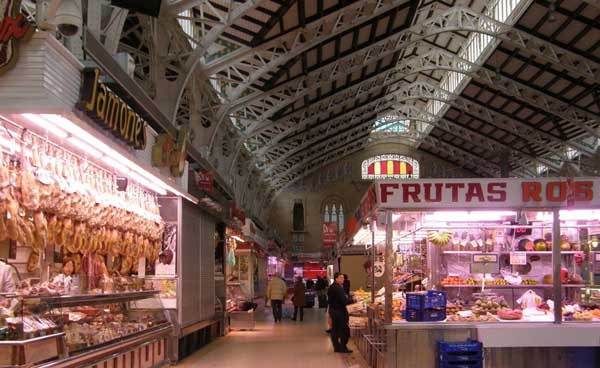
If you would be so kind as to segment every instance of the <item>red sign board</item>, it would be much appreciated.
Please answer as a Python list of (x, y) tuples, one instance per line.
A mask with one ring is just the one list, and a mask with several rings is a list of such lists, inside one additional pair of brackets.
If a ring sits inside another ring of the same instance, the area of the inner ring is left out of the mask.
[(579, 207), (591, 207), (596, 206), (600, 197), (600, 180), (596, 178), (546, 178), (524, 179), (432, 179), (397, 181), (382, 181), (376, 183), (378, 205), (382, 208), (400, 208), (404, 209), (415, 208), (520, 208), (543, 208), (572, 206)]
[(323, 243), (324, 247), (333, 247), (335, 244), (337, 240), (337, 233), (338, 227), (336, 222), (324, 222), (323, 225)]
[(213, 188), (213, 183), (214, 179), (213, 175), (210, 171), (206, 170), (201, 170), (196, 173), (196, 182), (200, 190), (202, 190), (209, 193), (212, 192)]
[(375, 189), (372, 185), (363, 198), (360, 204), (360, 218), (362, 219), (370, 216), (371, 212), (376, 208), (377, 204), (377, 198)]
[(24, 16), (20, 11), (21, 0), (0, 0), (0, 75), (12, 67), (16, 60), (18, 52), (18, 45), (19, 41), (28, 39), (33, 33), (34, 29)]

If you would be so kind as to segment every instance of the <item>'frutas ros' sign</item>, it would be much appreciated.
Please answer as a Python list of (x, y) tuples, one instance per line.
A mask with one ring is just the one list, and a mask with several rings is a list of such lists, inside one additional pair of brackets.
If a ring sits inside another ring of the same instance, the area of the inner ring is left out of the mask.
[(99, 80), (100, 76), (100, 70), (96, 68), (92, 68), (83, 70), (83, 85), (81, 91), (81, 98), (79, 107), (96, 121), (100, 125), (104, 128), (109, 130), (116, 136), (128, 144), (139, 150), (145, 149), (146, 145), (146, 121), (137, 113), (124, 101)]
[(35, 30), (20, 11), (21, 0), (0, 0), (0, 74), (4, 73), (12, 67), (16, 61), (18, 54), (18, 47), (19, 41), (29, 39)]

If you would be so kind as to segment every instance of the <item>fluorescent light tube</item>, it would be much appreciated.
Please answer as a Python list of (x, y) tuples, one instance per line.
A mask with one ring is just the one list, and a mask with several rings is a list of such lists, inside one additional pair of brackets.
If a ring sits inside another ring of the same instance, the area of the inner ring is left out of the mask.
[(103, 156), (102, 152), (99, 151), (78, 138), (73, 137), (69, 137), (67, 140), (70, 144), (80, 149), (91, 156), (96, 157), (94, 158), (99, 158)]
[(46, 130), (56, 136), (62, 139), (67, 138), (68, 134), (63, 130), (50, 123), (46, 120), (38, 115), (32, 114), (22, 114), (22, 116), (31, 122)]

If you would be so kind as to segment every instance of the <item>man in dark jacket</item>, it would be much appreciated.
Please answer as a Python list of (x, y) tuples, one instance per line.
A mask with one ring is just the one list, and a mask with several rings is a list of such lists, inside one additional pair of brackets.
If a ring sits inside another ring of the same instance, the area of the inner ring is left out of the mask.
[(344, 275), (340, 273), (336, 273), (334, 276), (335, 282), (329, 287), (328, 292), (329, 313), (331, 317), (332, 321), (331, 337), (335, 352), (346, 353), (350, 353), (353, 352), (346, 347), (350, 336), (349, 321), (349, 315), (346, 306), (353, 303), (352, 298), (346, 294), (343, 288), (344, 279)]
[(326, 281), (325, 278), (321, 278), (320, 276), (317, 276), (316, 289), (317, 294), (318, 296), (319, 304), (319, 308), (327, 308), (327, 290), (326, 290), (328, 286)]

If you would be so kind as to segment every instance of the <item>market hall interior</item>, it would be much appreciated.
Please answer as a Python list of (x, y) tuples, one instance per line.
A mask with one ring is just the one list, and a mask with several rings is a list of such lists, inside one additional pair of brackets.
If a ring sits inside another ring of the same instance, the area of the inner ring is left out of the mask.
[[(236, 368), (261, 366), (270, 367), (296, 367), (300, 368), (308, 366), (323, 368), (368, 368), (367, 363), (358, 352), (351, 354), (334, 354), (328, 335), (324, 332), (327, 327), (327, 322), (325, 309), (306, 309), (303, 323), (296, 322), (286, 318), (281, 324), (274, 324), (270, 309), (266, 308), (257, 312), (256, 328), (251, 331), (235, 331), (209, 345), (180, 362), (177, 367), (187, 368), (200, 367), (227, 367)], [(356, 345), (350, 344), (352, 349), (357, 349)]]
[(600, 2), (591, 0), (0, 0), (0, 368), (153, 368), (167, 365), (230, 366), (263, 360), (278, 365), (471, 368), (537, 367), (570, 368), (600, 367)]

